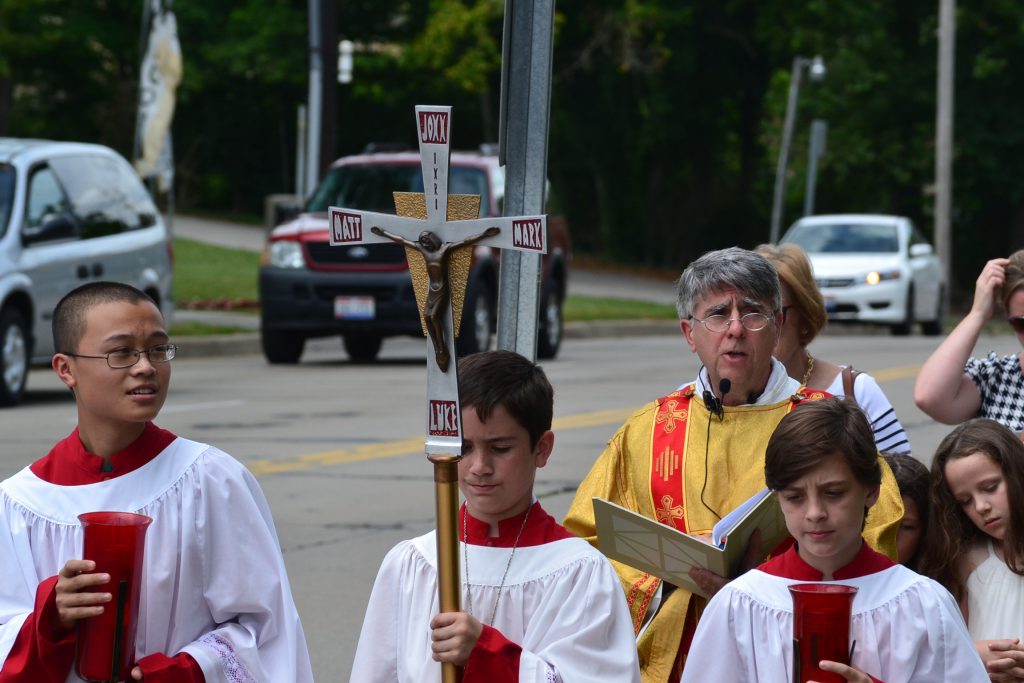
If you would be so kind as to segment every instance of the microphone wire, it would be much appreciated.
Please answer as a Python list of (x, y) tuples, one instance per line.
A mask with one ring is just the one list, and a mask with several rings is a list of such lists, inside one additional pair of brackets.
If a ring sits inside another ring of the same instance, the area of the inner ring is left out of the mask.
[[(712, 420), (712, 412), (719, 416), (720, 421), (724, 421), (724, 408), (722, 405), (722, 400), (714, 395), (711, 391), (704, 391), (704, 400), (709, 411), (706, 432), (706, 443), (704, 465), (704, 478), (701, 490), (700, 497), (701, 503), (714, 515), (721, 521), (722, 516), (718, 512), (707, 503), (704, 497), (708, 480), (708, 461), (710, 442), (710, 428)], [(720, 382), (719, 388), (723, 398), (731, 387), (731, 382), (724, 377)], [(710, 395), (711, 401), (707, 400)]]

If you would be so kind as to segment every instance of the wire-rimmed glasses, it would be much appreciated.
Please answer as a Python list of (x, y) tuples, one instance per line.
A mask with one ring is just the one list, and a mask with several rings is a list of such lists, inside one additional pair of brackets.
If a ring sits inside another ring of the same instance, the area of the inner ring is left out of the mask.
[(146, 354), (150, 364), (157, 364), (169, 362), (175, 357), (177, 348), (175, 344), (161, 344), (142, 350), (123, 348), (101, 355), (88, 355), (64, 352), (64, 355), (76, 358), (105, 359), (109, 367), (113, 369), (123, 369), (136, 365), (140, 359), (142, 354)]
[(738, 320), (743, 328), (749, 331), (754, 332), (759, 331), (767, 327), (771, 319), (769, 315), (758, 312), (753, 312), (742, 315), (738, 318), (730, 318), (725, 315), (711, 315), (704, 319), (699, 319), (691, 315), (690, 319), (702, 324), (709, 332), (718, 333), (723, 333), (728, 330), (732, 322)]

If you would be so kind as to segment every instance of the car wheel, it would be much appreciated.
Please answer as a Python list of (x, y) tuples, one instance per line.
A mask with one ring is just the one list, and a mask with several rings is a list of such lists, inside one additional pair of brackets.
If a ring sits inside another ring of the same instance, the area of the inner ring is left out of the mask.
[(932, 320), (922, 322), (922, 330), (925, 335), (930, 336), (937, 336), (942, 334), (943, 330), (944, 306), (944, 290), (940, 288), (936, 305), (935, 318)]
[(0, 406), (13, 406), (20, 402), (23, 396), (28, 374), (29, 356), (29, 336), (27, 324), (19, 311), (8, 307), (0, 315), (0, 371), (2, 375), (0, 383)]
[(261, 342), (264, 355), (270, 364), (297, 364), (303, 352), (305, 340), (303, 336), (298, 333), (261, 329)]
[(559, 350), (563, 335), (563, 302), (559, 295), (560, 289), (554, 281), (549, 286), (542, 289), (538, 337), (537, 354), (539, 359), (551, 359), (555, 358)]
[(343, 338), (344, 347), (352, 362), (357, 363), (371, 363), (375, 361), (382, 347), (382, 337), (374, 335), (345, 335)]
[(492, 287), (485, 279), (479, 279), (469, 285), (464, 306), (460, 334), (456, 339), (456, 352), (459, 357), (490, 349), (492, 333), (495, 326), (495, 305)]
[(895, 324), (890, 328), (893, 335), (902, 336), (910, 335), (914, 322), (914, 293), (912, 285), (908, 290), (904, 319), (902, 322)]

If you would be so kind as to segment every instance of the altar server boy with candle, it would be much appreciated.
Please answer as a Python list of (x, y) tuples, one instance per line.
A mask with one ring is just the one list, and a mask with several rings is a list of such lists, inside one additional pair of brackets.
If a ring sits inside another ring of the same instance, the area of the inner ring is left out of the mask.
[(149, 683), (312, 682), (312, 674), (303, 631), (294, 603), (269, 506), (255, 478), (242, 464), (215, 447), (182, 438), (153, 424), (166, 398), (176, 346), (171, 343), (161, 312), (148, 296), (132, 286), (113, 282), (90, 282), (68, 293), (53, 310), (54, 372), (75, 397), (77, 428), (46, 455), (0, 484), (0, 683), (73, 683), (81, 680), (72, 669), (76, 645), (76, 624), (115, 606), (108, 575), (97, 571), (94, 562), (81, 559), (83, 532), (77, 515), (94, 511), (125, 511), (153, 518), (146, 537), (140, 603), (131, 679)]
[(953, 598), (943, 587), (872, 550), (861, 536), (868, 508), (877, 500), (882, 475), (871, 428), (862, 411), (849, 399), (829, 398), (799, 406), (783, 418), (766, 447), (765, 481), (777, 496), (794, 543), (788, 550), (729, 583), (711, 599), (699, 623), (682, 681), (756, 681), (764, 683), (790, 683), (793, 679), (793, 609), (789, 586), (797, 583), (833, 582), (856, 587), (850, 627), (850, 640), (856, 644), (851, 664), (823, 661), (820, 668), (839, 675), (842, 680), (859, 682), (951, 681), (984, 683), (989, 680)]

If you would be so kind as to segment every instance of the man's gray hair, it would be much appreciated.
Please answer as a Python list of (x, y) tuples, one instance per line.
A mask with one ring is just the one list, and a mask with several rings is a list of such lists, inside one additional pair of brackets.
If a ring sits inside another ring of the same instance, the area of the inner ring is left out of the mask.
[(688, 319), (693, 313), (697, 299), (713, 291), (731, 288), (762, 304), (771, 314), (781, 310), (781, 299), (779, 279), (777, 272), (769, 260), (757, 253), (736, 246), (724, 249), (705, 253), (686, 268), (677, 282), (677, 310), (680, 320)]

